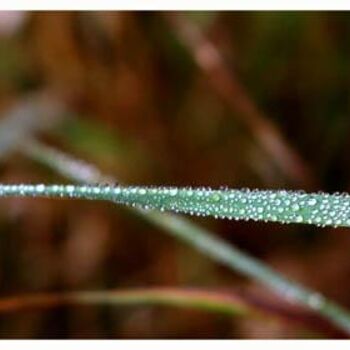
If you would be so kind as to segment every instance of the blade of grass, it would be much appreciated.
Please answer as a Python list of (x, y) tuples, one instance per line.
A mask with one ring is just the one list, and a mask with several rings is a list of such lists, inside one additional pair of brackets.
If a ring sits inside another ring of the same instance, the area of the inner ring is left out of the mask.
[(0, 312), (12, 312), (24, 309), (42, 307), (50, 307), (65, 304), (98, 304), (121, 305), (142, 305), (146, 304), (155, 305), (164, 305), (191, 308), (230, 315), (242, 315), (253, 312), (254, 308), (251, 308), (242, 301), (230, 294), (198, 290), (167, 288), (142, 288), (138, 289), (103, 291), (87, 291), (56, 293), (42, 293), (34, 295), (27, 295), (0, 299)]
[[(328, 320), (341, 329), (350, 334), (350, 315), (348, 311), (315, 291), (290, 280), (257, 259), (228, 244), (207, 230), (182, 217), (158, 212), (148, 212), (135, 208), (131, 208), (150, 222), (163, 229), (168, 233), (190, 245), (216, 261), (242, 274), (260, 282), (284, 298), (314, 311)], [(112, 176), (104, 176), (93, 166), (78, 160), (54, 149), (33, 140), (24, 144), (22, 150), (26, 155), (47, 165), (69, 179), (80, 182), (94, 183), (116, 183)]]
[(42, 91), (42, 92), (30, 95), (22, 99), (8, 110), (1, 119), (0, 126), (0, 161), (11, 151), (20, 145), (24, 139), (30, 138), (41, 131), (49, 129), (62, 121), (65, 110), (63, 104), (46, 91)]
[(339, 337), (345, 334), (331, 328), (325, 324), (314, 314), (306, 313), (302, 310), (289, 310), (285, 308), (276, 308), (275, 306), (247, 297), (231, 292), (216, 291), (194, 288), (179, 288), (153, 287), (151, 288), (144, 288), (117, 290), (95, 291), (77, 291), (54, 293), (40, 293), (31, 295), (29, 294), (10, 297), (0, 298), (0, 314), (11, 313), (26, 310), (57, 307), (63, 305), (108, 305), (120, 307), (123, 306), (146, 306), (144, 305), (173, 307), (191, 309), (230, 316), (250, 317), (251, 318), (265, 320), (267, 316), (269, 321), (287, 322), (291, 321), (298, 325), (317, 332), (321, 331), (327, 335)]
[(163, 211), (177, 212), (200, 216), (212, 216), (216, 218), (225, 218), (239, 220), (249, 220), (270, 222), (312, 224), (326, 226), (335, 226), (350, 227), (350, 194), (305, 193), (296, 191), (287, 191), (235, 190), (231, 189), (215, 190), (208, 188), (155, 187), (107, 185), (66, 185), (0, 184), (0, 197), (17, 196), (33, 197), (68, 198), (109, 201), (147, 210), (152, 209)]

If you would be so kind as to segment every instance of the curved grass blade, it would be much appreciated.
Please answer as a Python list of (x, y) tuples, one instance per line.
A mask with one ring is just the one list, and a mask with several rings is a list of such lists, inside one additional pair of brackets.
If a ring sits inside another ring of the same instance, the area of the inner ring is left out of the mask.
[(34, 94), (22, 99), (14, 106), (7, 111), (0, 122), (0, 160), (2, 160), (9, 152), (17, 149), (22, 144), (24, 139), (29, 139), (40, 132), (51, 128), (61, 122), (66, 111), (62, 103), (55, 98), (49, 93), (49, 92), (44, 91)]
[(0, 314), (11, 313), (26, 310), (46, 309), (63, 305), (108, 305), (117, 307), (128, 306), (162, 306), (196, 310), (212, 313), (226, 315), (232, 317), (238, 316), (264, 320), (292, 323), (296, 325), (305, 327), (310, 330), (338, 337), (345, 334), (327, 325), (315, 315), (303, 310), (291, 310), (282, 306), (278, 307), (274, 304), (264, 302), (253, 298), (231, 292), (217, 291), (194, 288), (183, 288), (153, 287), (147, 288), (95, 291), (77, 291), (54, 293), (45, 293), (29, 294), (0, 298)]
[(97, 304), (120, 305), (162, 305), (182, 307), (222, 313), (230, 315), (242, 315), (254, 312), (254, 308), (249, 307), (243, 301), (231, 294), (191, 289), (163, 288), (138, 288), (140, 289), (97, 291), (83, 291), (59, 293), (42, 293), (34, 295), (27, 295), (0, 299), (0, 312), (11, 312), (29, 308), (44, 307), (50, 307), (63, 304)]

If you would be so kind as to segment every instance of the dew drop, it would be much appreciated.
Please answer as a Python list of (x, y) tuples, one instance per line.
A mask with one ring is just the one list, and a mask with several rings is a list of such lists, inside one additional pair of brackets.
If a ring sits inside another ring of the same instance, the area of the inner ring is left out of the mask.
[(317, 200), (314, 198), (310, 198), (312, 199), (309, 199), (307, 203), (309, 204), (307, 205), (313, 206), (317, 204)]
[(45, 190), (45, 186), (42, 184), (40, 184), (36, 186), (36, 191), (41, 193)]
[(300, 209), (299, 205), (295, 203), (295, 204), (292, 205), (292, 210), (294, 211), (298, 211)]
[(216, 194), (213, 194), (211, 198), (212, 198), (213, 201), (217, 202), (221, 200), (221, 196), (219, 194), (215, 193)]
[(303, 217), (300, 215), (299, 214), (296, 218), (296, 222), (300, 223), (303, 222)]
[(66, 190), (68, 191), (66, 192), (72, 193), (74, 190), (74, 186), (72, 185), (67, 185)]
[(169, 192), (171, 196), (177, 196), (175, 195), (179, 192), (178, 191), (176, 188), (172, 188), (172, 190), (171, 188)]
[(98, 194), (101, 192), (99, 188), (95, 187), (93, 190), (93, 193)]
[(333, 223), (334, 222), (330, 219), (329, 219), (324, 223), (327, 225), (332, 225)]

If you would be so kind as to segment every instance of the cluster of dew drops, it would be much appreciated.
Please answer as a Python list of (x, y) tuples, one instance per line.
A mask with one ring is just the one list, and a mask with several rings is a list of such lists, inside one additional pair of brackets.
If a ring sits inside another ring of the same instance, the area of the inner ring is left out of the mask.
[(300, 191), (287, 191), (283, 190), (273, 191), (265, 191), (244, 189), (240, 190), (215, 190), (208, 188), (166, 188), (134, 188), (130, 190), (138, 196), (150, 197), (146, 207), (155, 207), (162, 210), (168, 210), (202, 216), (213, 216), (217, 218), (225, 218), (239, 220), (270, 221), (284, 223), (306, 223), (321, 226), (350, 226), (350, 198), (348, 194), (307, 193)]
[(350, 226), (350, 195), (345, 193), (328, 194), (324, 193), (307, 193), (299, 191), (273, 190), (254, 190), (244, 189), (240, 190), (223, 188), (218, 190), (214, 190), (210, 188), (194, 188), (188, 187), (184, 188), (170, 187), (144, 187), (140, 186), (126, 187), (115, 185), (37, 185), (23, 184), (15, 185), (0, 185), (0, 196), (30, 196), (65, 197), (108, 200), (145, 209), (157, 209), (163, 211), (172, 211), (201, 216), (213, 216), (217, 218), (225, 218), (239, 220), (269, 221), (283, 223), (306, 223), (321, 226)]

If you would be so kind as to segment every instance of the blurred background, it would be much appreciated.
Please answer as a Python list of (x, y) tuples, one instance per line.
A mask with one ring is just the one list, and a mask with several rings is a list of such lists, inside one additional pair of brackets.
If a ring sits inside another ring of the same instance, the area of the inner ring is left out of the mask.
[[(74, 156), (96, 164), (102, 172), (110, 174), (126, 184), (301, 189), (309, 191), (350, 191), (349, 137), (350, 131), (350, 17), (349, 13), (283, 12), (49, 12), (0, 12), (0, 182), (67, 182), (60, 175), (23, 154), (24, 142), (18, 129)], [(43, 292), (163, 286), (223, 289), (255, 297), (276, 307), (284, 303), (260, 285), (220, 266), (124, 209), (107, 203), (19, 198), (0, 200), (0, 305), (3, 297)], [(16, 338), (299, 338), (328, 336), (311, 332), (290, 321), (271, 321), (264, 318), (234, 317), (196, 310), (157, 306), (125, 306), (121, 307), (61, 305), (51, 309), (24, 310), (0, 315), (0, 336)], [(210, 229), (218, 235), (271, 265), (284, 274), (320, 291), (345, 306), (350, 307), (350, 235), (347, 229), (316, 228), (304, 225), (286, 225), (192, 218), (198, 223)], [(23, 119), (12, 130), (5, 125), (14, 113)], [(38, 108), (46, 111), (44, 120), (32, 118)]]

